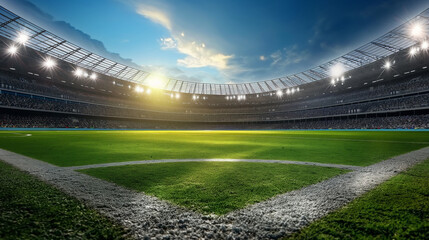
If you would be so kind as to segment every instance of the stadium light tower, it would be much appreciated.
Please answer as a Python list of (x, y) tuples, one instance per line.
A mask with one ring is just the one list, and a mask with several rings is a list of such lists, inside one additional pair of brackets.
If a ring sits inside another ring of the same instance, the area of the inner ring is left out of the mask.
[(26, 44), (29, 39), (29, 36), (26, 34), (22, 32), (23, 33), (20, 33), (16, 39), (16, 40), (18, 43), (23, 45)]
[(8, 54), (12, 55), (12, 56), (17, 54), (18, 50), (18, 48), (14, 45), (13, 45), (9, 47), (7, 51)]
[(55, 67), (56, 66), (56, 62), (52, 59), (50, 58), (48, 58), (44, 60), (43, 65), (46, 68), (50, 70), (51, 69)]

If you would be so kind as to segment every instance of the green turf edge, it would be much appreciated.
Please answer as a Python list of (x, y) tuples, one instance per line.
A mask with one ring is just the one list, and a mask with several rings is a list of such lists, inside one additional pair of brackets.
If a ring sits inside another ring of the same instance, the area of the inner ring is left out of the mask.
[(67, 195), (50, 185), (1, 161), (0, 162), (0, 239), (131, 239), (129, 231), (114, 223), (109, 219), (101, 215), (94, 210), (87, 207), (74, 198)]
[(347, 170), (333, 168), (287, 164), (232, 162), (188, 162), (184, 163), (164, 163), (97, 168), (80, 170), (80, 172), (130, 188), (159, 198), (204, 214), (214, 214), (221, 215), (273, 197), (277, 195), (319, 182), (347, 172)]
[(414, 167), (407, 171), (396, 176), (382, 184), (375, 189), (365, 194), (344, 207), (311, 224), (297, 233), (285, 238), (289, 240), (294, 239), (429, 239), (429, 159), (424, 162)]

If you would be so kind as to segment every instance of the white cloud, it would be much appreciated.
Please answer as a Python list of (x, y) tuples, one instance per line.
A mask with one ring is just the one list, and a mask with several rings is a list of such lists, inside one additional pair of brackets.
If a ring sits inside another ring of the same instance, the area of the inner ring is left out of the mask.
[(184, 67), (191, 68), (213, 67), (219, 70), (227, 69), (231, 67), (227, 62), (234, 56), (221, 53), (215, 49), (210, 48), (203, 42), (199, 42), (186, 34), (186, 38), (184, 32), (176, 30), (175, 27), (167, 13), (162, 11), (157, 8), (143, 4), (139, 4), (136, 12), (152, 21), (161, 25), (170, 31), (171, 36), (166, 38), (161, 38), (161, 48), (165, 50), (170, 49), (174, 49), (187, 56), (177, 60), (177, 64)]
[(152, 22), (160, 24), (166, 28), (171, 31), (172, 30), (172, 26), (171, 22), (169, 18), (165, 13), (154, 7), (147, 5), (143, 4), (139, 4), (137, 9), (137, 13), (144, 16), (145, 17), (152, 21)]
[(161, 40), (161, 48), (164, 49), (173, 49), (177, 47), (177, 42), (172, 38), (163, 38), (159, 39)]

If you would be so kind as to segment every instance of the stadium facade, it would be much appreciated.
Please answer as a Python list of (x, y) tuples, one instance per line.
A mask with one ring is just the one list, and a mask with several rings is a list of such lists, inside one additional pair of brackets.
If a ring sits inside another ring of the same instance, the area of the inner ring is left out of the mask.
[(217, 129), (285, 129), (356, 128), (429, 128), (429, 49), (428, 45), (429, 21), (429, 9), (382, 36), (340, 57), (303, 72), (266, 81), (238, 84), (217, 84), (189, 82), (173, 79), (155, 79), (153, 75), (136, 67), (110, 60), (76, 45), (20, 17), (0, 6), (0, 46), (3, 56), (0, 65), (0, 127), (108, 128)]

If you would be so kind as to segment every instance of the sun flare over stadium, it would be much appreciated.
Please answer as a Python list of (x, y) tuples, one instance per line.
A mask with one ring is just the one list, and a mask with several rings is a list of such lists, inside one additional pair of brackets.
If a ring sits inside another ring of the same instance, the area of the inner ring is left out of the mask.
[(96, 0), (90, 1), (0, 0), (0, 239), (429, 239), (429, 4), (422, 0), (360, 1), (249, 1)]

